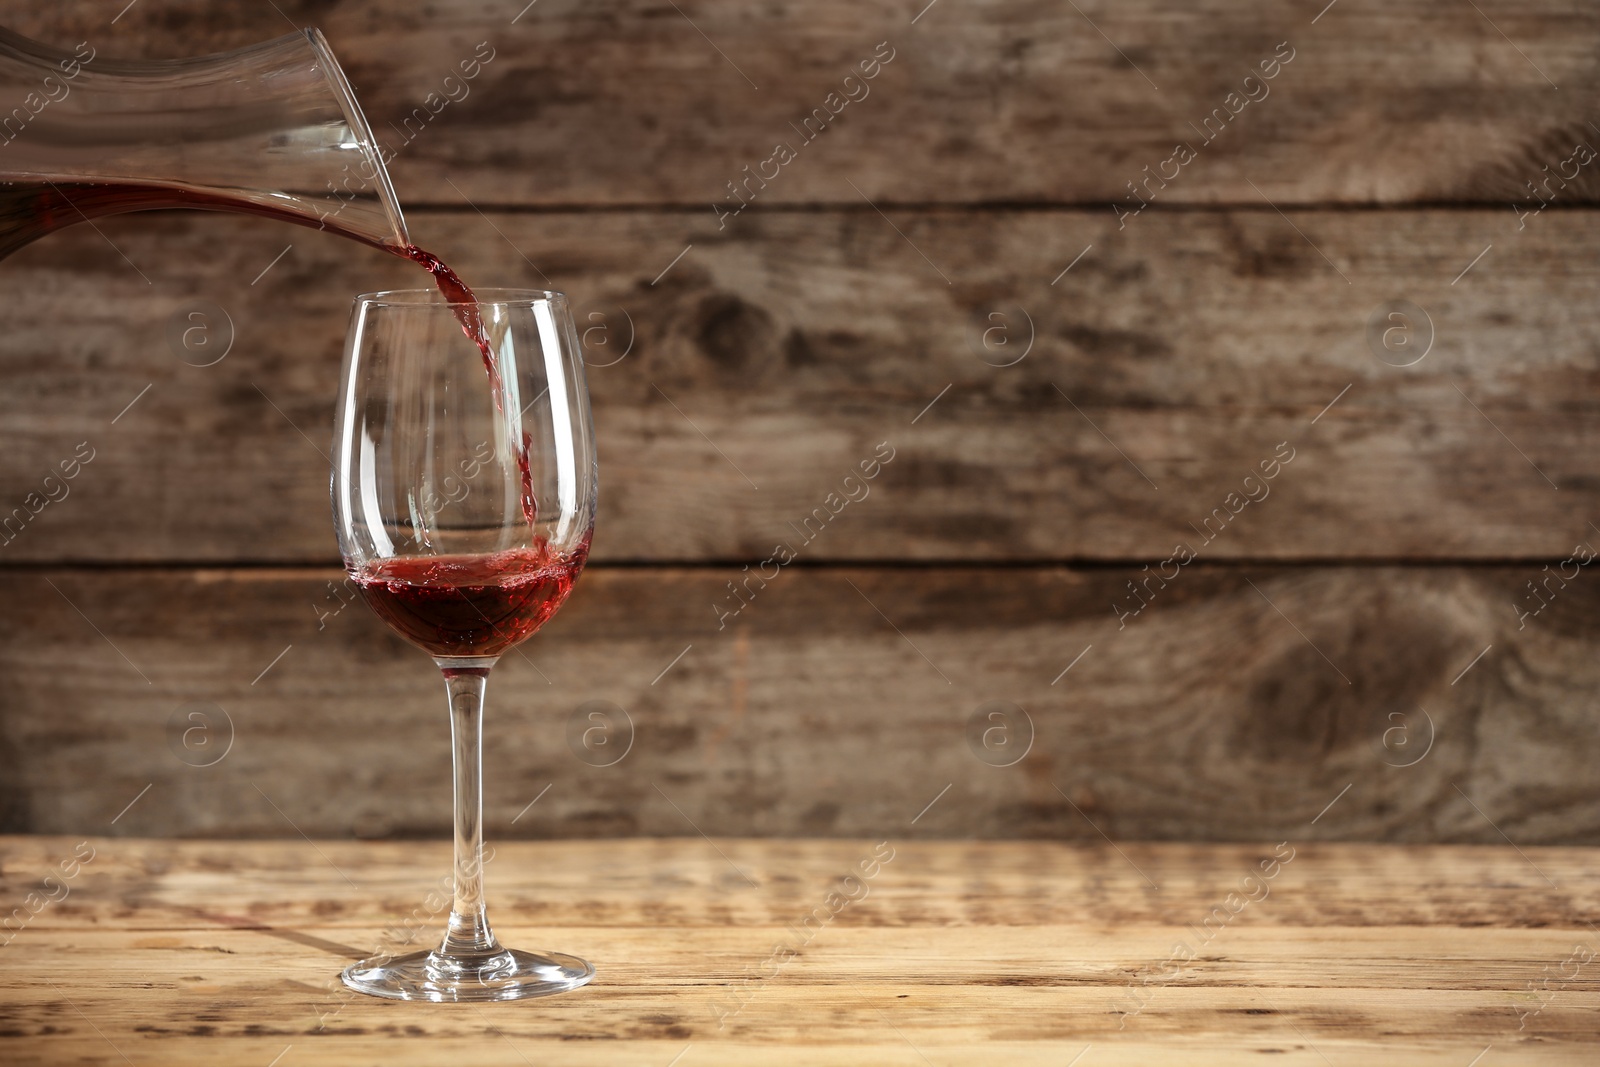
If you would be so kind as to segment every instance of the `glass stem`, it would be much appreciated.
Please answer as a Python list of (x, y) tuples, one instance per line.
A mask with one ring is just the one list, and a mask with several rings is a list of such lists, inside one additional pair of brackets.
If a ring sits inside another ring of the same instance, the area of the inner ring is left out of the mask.
[(454, 780), (454, 903), (440, 953), (451, 956), (478, 956), (499, 950), (486, 916), (483, 883), (483, 849), (481, 747), (483, 703), (489, 670), (487, 666), (456, 667), (441, 664), (450, 700)]

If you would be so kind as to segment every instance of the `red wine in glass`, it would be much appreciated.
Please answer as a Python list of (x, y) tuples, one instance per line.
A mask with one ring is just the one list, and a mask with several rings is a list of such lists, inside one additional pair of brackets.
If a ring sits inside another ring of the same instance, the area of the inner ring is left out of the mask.
[[(539, 630), (565, 602), (587, 558), (595, 515), (597, 484), (592, 422), (579, 345), (564, 296), (536, 291), (498, 290), (480, 303), (435, 300), (433, 293), (402, 291), (361, 296), (355, 303), (336, 420), (332, 489), (335, 525), (345, 566), (364, 598), (393, 631), (429, 654), (443, 675), (448, 695), (454, 768), (455, 897), (443, 940), (436, 949), (360, 961), (342, 972), (346, 986), (369, 995), (405, 1000), (499, 1001), (564, 992), (590, 981), (594, 968), (570, 954), (506, 949), (490, 929), (484, 902), (481, 735), (487, 678), (500, 656)], [(552, 480), (535, 530), (526, 521), (511, 448), (482, 453), (481, 442), (503, 432), (511, 412), (483, 392), (484, 373), (474, 360), (454, 358), (454, 326), (472, 329), (480, 318), (490, 324), (499, 358), (488, 366), (503, 379), (504, 397), (548, 395), (552, 415), (524, 423)], [(441, 502), (434, 490), (442, 474), (482, 466), (489, 476), (465, 475), (471, 491)]]
[(396, 557), (372, 561), (353, 575), (354, 582), (374, 611), (403, 637), (436, 657), (495, 657), (537, 632), (565, 601), (588, 556), (588, 536), (569, 553), (554, 553), (543, 540), (537, 546), (481, 555)]

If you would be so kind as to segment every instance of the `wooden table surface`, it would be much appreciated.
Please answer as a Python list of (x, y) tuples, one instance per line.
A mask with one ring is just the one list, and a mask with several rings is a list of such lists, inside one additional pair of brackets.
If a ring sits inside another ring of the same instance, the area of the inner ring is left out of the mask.
[[(340, 967), (420, 926), (431, 941), (449, 858), (443, 843), (178, 842), (118, 838), (0, 837), (0, 898), (10, 916), (0, 953), (0, 1062), (8, 1064), (427, 1064), (703, 1067), (713, 1064), (1236, 1064), (1269, 1052), (1275, 1064), (1593, 1064), (1600, 1038), (1600, 934), (1586, 921), (1600, 903), (1600, 851), (1568, 848), (1121, 844), (654, 839), (501, 844), (487, 866), (493, 919), (505, 943), (581, 953), (599, 972), (592, 986), (558, 998), (485, 1006), (387, 1003), (346, 993), (335, 979)], [(809, 939), (793, 930), (810, 913)]]

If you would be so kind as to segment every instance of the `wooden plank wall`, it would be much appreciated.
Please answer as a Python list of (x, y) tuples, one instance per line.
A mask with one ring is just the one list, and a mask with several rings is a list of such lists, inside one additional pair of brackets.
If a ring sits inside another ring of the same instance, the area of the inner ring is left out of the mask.
[[(912, 816), (928, 836), (1263, 839), (1310, 818), (1329, 840), (1600, 842), (1595, 699), (1600, 580), (1571, 558), (1600, 544), (1596, 172), (1600, 12), (1552, 3), (1239, 2), (988, 0), (802, 4), (479, 2), (410, 7), (355, 0), (236, 6), (145, 0), (123, 12), (68, 0), (51, 6), (0, 4), (9, 28), (63, 46), (87, 39), (105, 56), (170, 57), (240, 46), (310, 23), (324, 28), (390, 147), (413, 235), (477, 282), (566, 289), (589, 332), (604, 485), (592, 567), (558, 621), (499, 669), (490, 690), (488, 798), (493, 835), (867, 835)], [(22, 503), (62, 461), (92, 449), (74, 480), (0, 550), (0, 830), (198, 836), (437, 836), (448, 832), (445, 724), (433, 669), (343, 591), (326, 499), (326, 449), (349, 298), (355, 292), (420, 282), (407, 265), (316, 233), (228, 216), (121, 217), (63, 231), (0, 264), (14, 298), (0, 340), (0, 513)], [(726, 191), (875, 54), (878, 75), (734, 217)], [(165, 332), (200, 300), (227, 310), (233, 347), (208, 368), (177, 359)], [(407, 143), (398, 130), (452, 69), (486, 43), (494, 58)], [(802, 545), (798, 526), (871, 456), (893, 456), (859, 499)], [(800, 558), (741, 602), (729, 592), (782, 543)], [(1411, 303), (1411, 333), (1381, 339), (1396, 301)], [(580, 743), (596, 700), (613, 705), (607, 730)]]

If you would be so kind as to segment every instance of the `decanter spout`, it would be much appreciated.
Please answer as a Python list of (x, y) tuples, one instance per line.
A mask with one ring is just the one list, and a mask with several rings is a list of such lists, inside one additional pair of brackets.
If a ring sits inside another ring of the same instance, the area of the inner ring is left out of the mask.
[(403, 250), (410, 243), (382, 153), (321, 31), (309, 29), (234, 52), (172, 61), (120, 61), (103, 58), (86, 42), (71, 51), (57, 50), (0, 29), (0, 257), (61, 226), (100, 215), (136, 210), (182, 207), (260, 214), (331, 231), (384, 248)]

